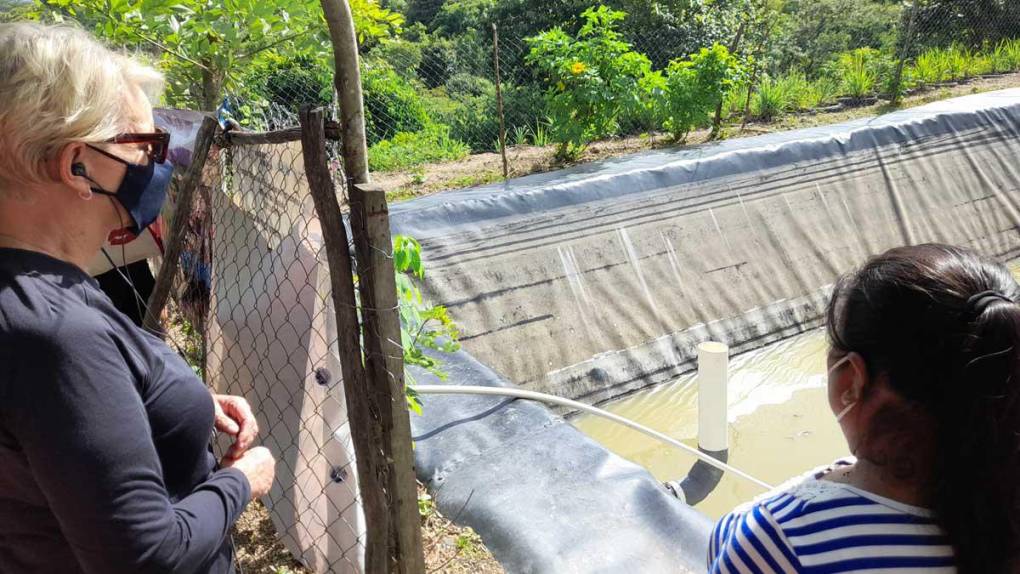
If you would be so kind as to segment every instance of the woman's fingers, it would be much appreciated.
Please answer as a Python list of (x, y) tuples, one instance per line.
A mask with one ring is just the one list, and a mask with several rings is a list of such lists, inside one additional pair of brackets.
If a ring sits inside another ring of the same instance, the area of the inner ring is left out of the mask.
[(234, 420), (239, 424), (239, 430), (235, 444), (242, 452), (248, 449), (253, 443), (259, 432), (258, 425), (254, 415), (249, 405), (246, 400), (240, 397), (230, 397), (235, 400), (230, 402), (235, 412)]
[(214, 396), (215, 415), (214, 422), (214, 426), (217, 431), (223, 432), (233, 436), (237, 435), (240, 429), (239, 425), (231, 418), (226, 414), (220, 400), (221, 396)]
[(243, 397), (223, 395), (215, 395), (215, 403), (221, 408), (225, 418), (229, 420), (229, 425), (233, 432), (228, 429), (220, 429), (235, 437), (234, 442), (228, 450), (225, 456), (229, 458), (236, 458), (240, 456), (251, 447), (259, 431), (256, 419), (247, 401)]

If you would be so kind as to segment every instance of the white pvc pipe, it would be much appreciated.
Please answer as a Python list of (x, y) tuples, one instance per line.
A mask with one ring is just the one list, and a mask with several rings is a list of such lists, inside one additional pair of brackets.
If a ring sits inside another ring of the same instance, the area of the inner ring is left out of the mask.
[(414, 385), (414, 390), (422, 394), (460, 394), (506, 396), (532, 400), (571, 408), (608, 419), (643, 433), (686, 452), (714, 467), (745, 479), (767, 490), (772, 490), (772, 486), (738, 469), (716, 459), (662, 433), (630, 420), (601, 409), (568, 399), (538, 392), (515, 388), (500, 387), (443, 385)]
[(727, 398), (728, 364), (729, 353), (727, 345), (717, 342), (703, 342), (698, 347), (698, 444), (701, 449), (714, 452), (724, 451), (728, 449), (728, 427)]

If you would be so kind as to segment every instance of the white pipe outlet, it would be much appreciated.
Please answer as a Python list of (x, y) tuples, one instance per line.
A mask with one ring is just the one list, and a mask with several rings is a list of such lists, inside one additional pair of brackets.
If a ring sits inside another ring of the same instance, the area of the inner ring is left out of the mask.
[(728, 417), (727, 400), (729, 347), (721, 342), (702, 342), (698, 347), (698, 445), (703, 451), (718, 452), (728, 450)]

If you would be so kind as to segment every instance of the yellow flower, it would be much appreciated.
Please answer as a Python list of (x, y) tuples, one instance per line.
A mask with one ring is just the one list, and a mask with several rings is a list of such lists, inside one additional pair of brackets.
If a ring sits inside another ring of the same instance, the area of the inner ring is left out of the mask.
[(579, 61), (573, 63), (571, 67), (571, 71), (574, 75), (578, 75), (584, 72), (586, 68), (585, 64)]
[(566, 86), (565, 86), (564, 82), (561, 81), (557, 83), (557, 87), (559, 91), (564, 91)]

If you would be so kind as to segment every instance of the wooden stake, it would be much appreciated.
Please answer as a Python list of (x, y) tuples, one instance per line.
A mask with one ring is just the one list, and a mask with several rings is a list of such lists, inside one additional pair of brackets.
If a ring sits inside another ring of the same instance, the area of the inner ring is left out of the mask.
[(503, 103), (501, 88), (501, 81), (499, 63), (499, 52), (498, 29), (495, 23), (492, 26), (493, 34), (495, 79), (497, 102), (497, 110), (499, 122), (499, 142), (502, 159), (502, 171), (504, 179), (508, 178), (509, 170), (506, 149), (506, 133), (504, 120)]
[(206, 116), (197, 132), (191, 162), (184, 175), (179, 186), (162, 264), (160, 268), (147, 304), (146, 311), (143, 321), (143, 328), (152, 332), (163, 332), (161, 324), (161, 316), (167, 302), (173, 282), (178, 270), (185, 232), (192, 207), (194, 193), (201, 181), (202, 174), (218, 125), (214, 118)]
[(366, 529), (366, 574), (384, 574), (388, 573), (390, 515), (387, 509), (385, 476), (388, 466), (384, 457), (379, 404), (372, 402), (375, 396), (369, 386), (362, 360), (362, 349), (359, 341), (361, 332), (357, 311), (350, 246), (327, 162), (323, 110), (304, 107), (300, 113), (304, 167), (320, 224), (329, 266), (332, 296), (335, 310), (344, 395), (346, 400)]
[(383, 434), (381, 443), (388, 466), (386, 477), (388, 481), (387, 498), (390, 512), (392, 571), (404, 574), (424, 574), (424, 566), (409, 416), (405, 395), (403, 351), (388, 210), (384, 189), (356, 184), (350, 191), (351, 227), (354, 238), (364, 325), (364, 338), (369, 393), (380, 407)]

